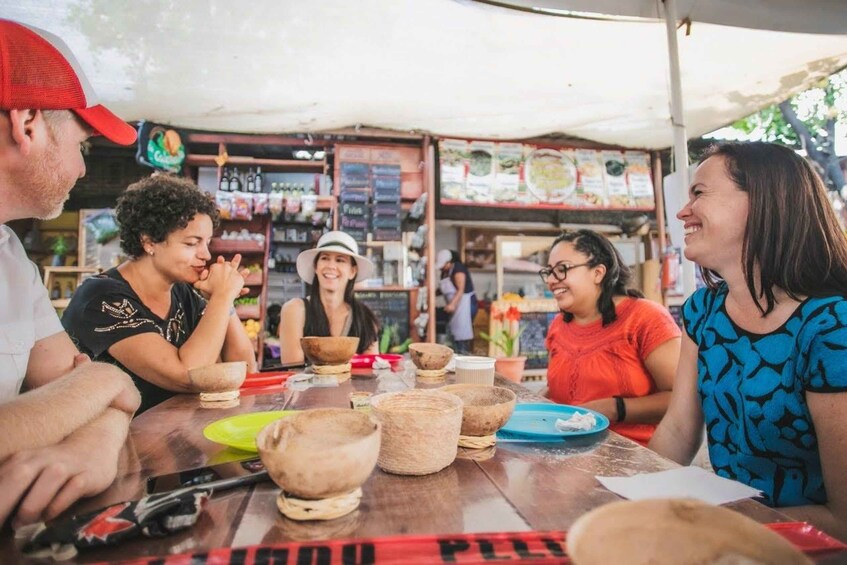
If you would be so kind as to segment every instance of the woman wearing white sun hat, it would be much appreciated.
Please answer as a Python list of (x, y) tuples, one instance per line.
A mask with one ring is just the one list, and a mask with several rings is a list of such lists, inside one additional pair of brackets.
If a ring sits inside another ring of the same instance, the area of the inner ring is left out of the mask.
[(355, 336), (360, 338), (358, 353), (378, 353), (378, 324), (374, 315), (368, 307), (355, 299), (353, 288), (356, 282), (369, 278), (374, 270), (372, 261), (359, 254), (357, 242), (349, 235), (340, 231), (330, 231), (321, 237), (315, 248), (305, 250), (298, 255), (296, 263), (298, 273), (302, 280), (311, 286), (305, 299), (298, 298), (290, 300), (283, 305), (280, 315), (279, 334), (281, 349), (281, 363), (286, 364), (302, 363), (305, 359), (299, 339), (304, 336)]

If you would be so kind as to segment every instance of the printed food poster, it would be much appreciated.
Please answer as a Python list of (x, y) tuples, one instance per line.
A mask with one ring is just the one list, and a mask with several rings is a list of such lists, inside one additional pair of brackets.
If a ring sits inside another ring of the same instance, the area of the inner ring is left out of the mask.
[(627, 167), (627, 175), (631, 193), (634, 201), (634, 205), (639, 208), (655, 208), (654, 186), (652, 182), (649, 155), (643, 152), (631, 151), (626, 151), (625, 156)]
[(529, 193), (542, 203), (563, 203), (570, 198), (576, 188), (577, 180), (576, 169), (572, 154), (566, 151), (548, 148), (539, 148), (532, 151), (527, 158), (525, 168), (526, 185)]
[(495, 142), (471, 141), (469, 145), (467, 188), (468, 195), (472, 201), (488, 202), (493, 200), (494, 175), (495, 167)]
[(524, 145), (514, 143), (499, 143), (496, 148), (495, 179), (493, 196), (495, 202), (512, 202), (518, 199), (520, 189), (521, 171), (523, 164)]
[(655, 208), (650, 170), (651, 163), (649, 153), (637, 151), (574, 149), (559, 147), (543, 147), (520, 143), (442, 139), (439, 144), (441, 202), (447, 204), (466, 205), (472, 203), (496, 206), (529, 207), (538, 206), (568, 209), (589, 207), (618, 209), (637, 208)]
[(608, 200), (608, 205), (612, 208), (629, 208), (633, 206), (633, 202), (630, 193), (626, 175), (626, 166), (624, 154), (620, 151), (602, 151), (600, 155), (603, 166), (603, 172), (605, 176), (606, 192)]
[(466, 161), (468, 154), (468, 141), (447, 139), (439, 141), (440, 165), (441, 198), (449, 200), (466, 200)]
[(604, 175), (599, 151), (580, 149), (575, 151), (575, 155), (578, 174), (578, 179), (577, 198), (582, 206), (593, 207), (602, 207), (606, 205)]

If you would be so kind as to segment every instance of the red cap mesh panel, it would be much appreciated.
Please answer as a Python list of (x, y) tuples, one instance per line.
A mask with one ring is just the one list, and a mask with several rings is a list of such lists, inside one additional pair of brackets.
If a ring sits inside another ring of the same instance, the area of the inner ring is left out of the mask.
[(86, 107), (85, 95), (73, 69), (60, 52), (45, 40), (27, 28), (5, 21), (0, 21), (0, 78), (0, 104), (3, 108), (70, 109)]

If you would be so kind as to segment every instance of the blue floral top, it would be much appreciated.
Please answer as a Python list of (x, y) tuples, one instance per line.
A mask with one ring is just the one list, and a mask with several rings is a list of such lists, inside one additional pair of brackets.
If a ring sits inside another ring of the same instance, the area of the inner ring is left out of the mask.
[(716, 291), (698, 290), (686, 302), (683, 309), (686, 332), (698, 346), (698, 388), (707, 430), (709, 453), (712, 465), (719, 475), (742, 482), (763, 491), (765, 503), (772, 506), (788, 506), (825, 503), (827, 499), (814, 427), (805, 398), (806, 391), (823, 393), (847, 391), (847, 298), (840, 296), (806, 299), (779, 329), (764, 335), (750, 333), (737, 326), (727, 315), (725, 303), (728, 290), (725, 282)]

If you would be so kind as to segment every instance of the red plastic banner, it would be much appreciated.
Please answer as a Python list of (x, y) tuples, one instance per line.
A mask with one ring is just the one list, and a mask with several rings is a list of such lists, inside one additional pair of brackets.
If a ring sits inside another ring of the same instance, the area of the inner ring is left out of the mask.
[[(294, 542), (285, 544), (216, 549), (207, 552), (133, 560), (122, 562), (131, 565), (404, 565), (420, 563), (434, 564), (480, 565), (507, 561), (525, 564), (570, 564), (566, 551), (566, 531), (527, 532), (414, 536), (398, 536), (356, 539), (339, 539), (311, 542)], [(847, 546), (807, 523), (789, 522), (766, 525), (806, 553), (846, 550)]]

